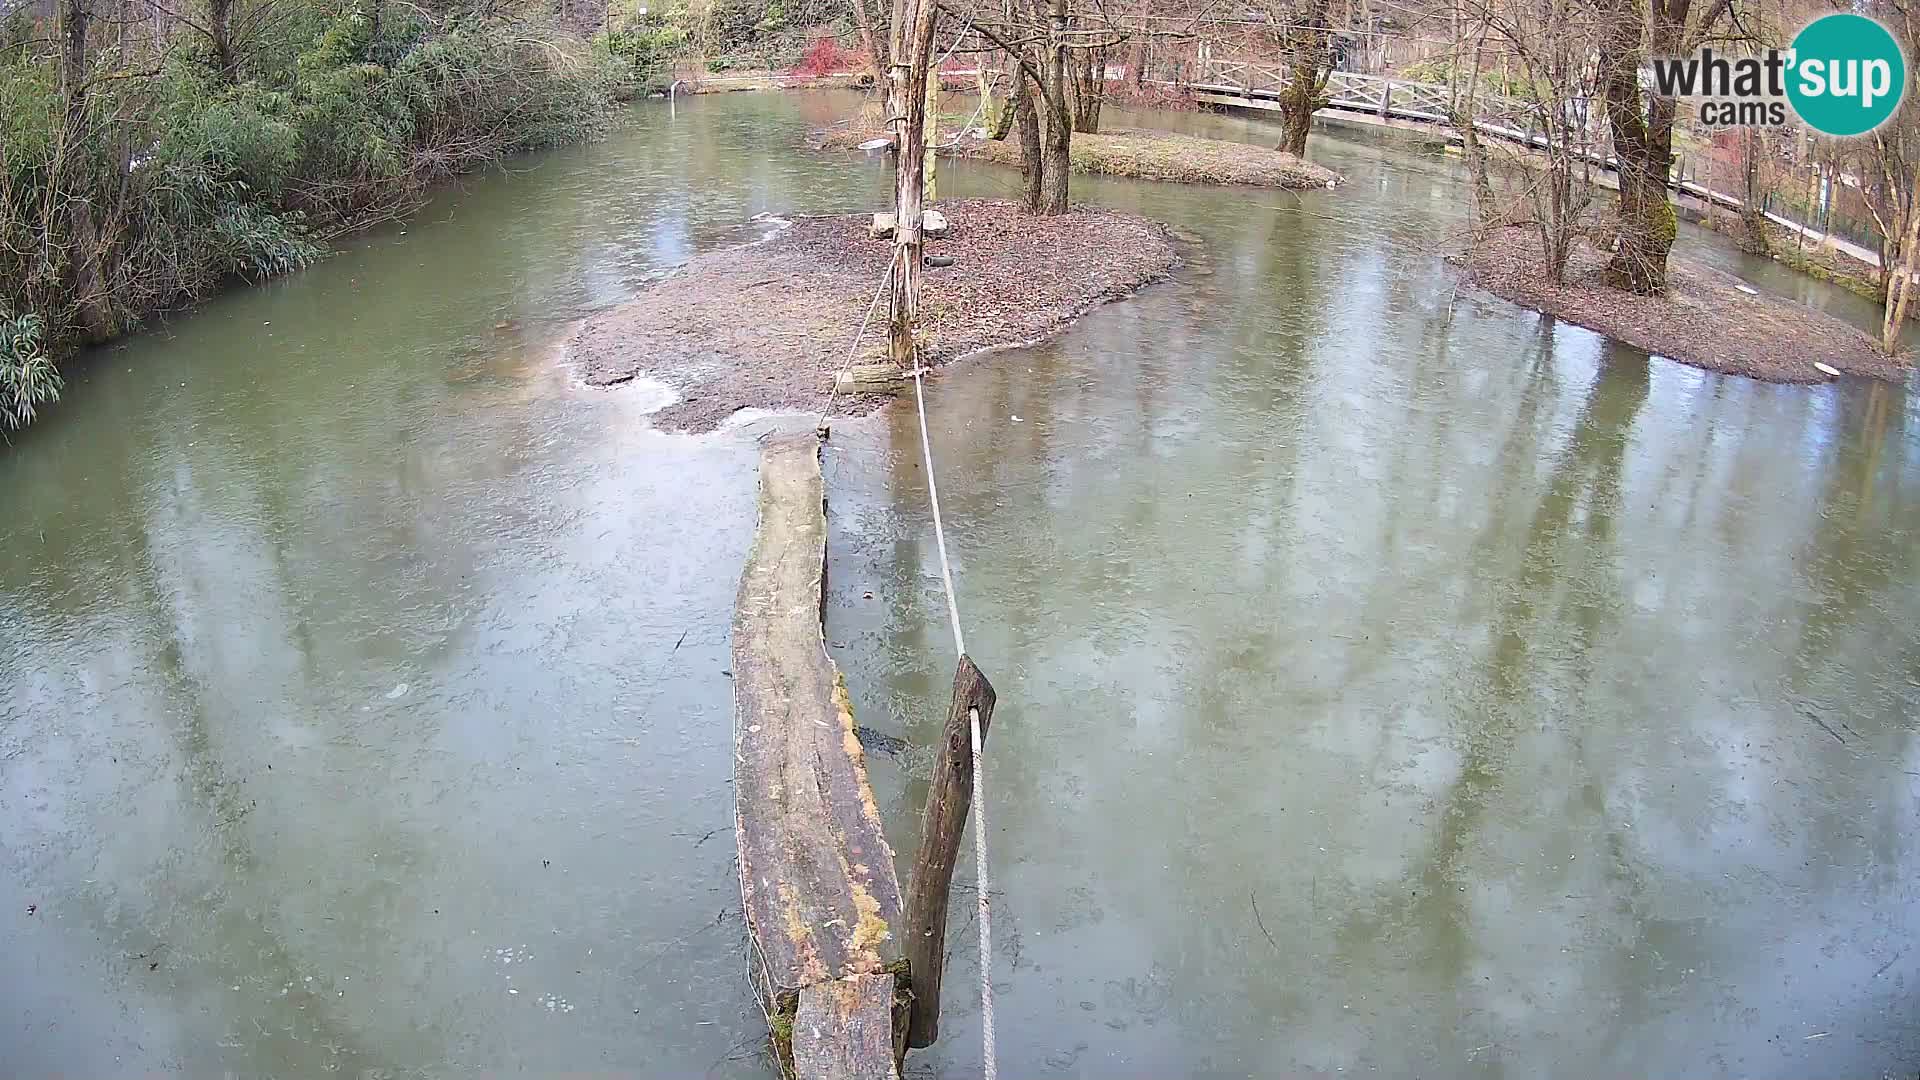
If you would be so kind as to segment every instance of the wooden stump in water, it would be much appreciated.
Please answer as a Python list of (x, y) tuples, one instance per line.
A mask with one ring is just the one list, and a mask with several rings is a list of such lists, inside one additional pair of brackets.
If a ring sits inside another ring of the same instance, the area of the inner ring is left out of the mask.
[(943, 745), (935, 762), (923, 815), (921, 844), (910, 875), (906, 910), (908, 970), (913, 993), (908, 1030), (908, 1044), (916, 1049), (932, 1045), (937, 1036), (951, 881), (973, 795), (972, 714), (978, 715), (983, 747), (996, 701), (995, 690), (969, 657), (962, 655), (958, 661)]

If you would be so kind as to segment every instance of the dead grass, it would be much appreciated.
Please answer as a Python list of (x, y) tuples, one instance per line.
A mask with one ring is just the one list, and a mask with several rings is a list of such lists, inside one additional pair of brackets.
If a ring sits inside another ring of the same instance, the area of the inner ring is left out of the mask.
[(1641, 297), (1600, 284), (1605, 254), (1583, 243), (1578, 245), (1562, 284), (1554, 285), (1545, 273), (1536, 235), (1524, 226), (1498, 230), (1461, 260), (1468, 280), (1508, 300), (1598, 332), (1643, 350), (1700, 368), (1773, 382), (1807, 383), (1828, 381), (1813, 365), (1824, 362), (1844, 373), (1899, 382), (1909, 373), (1908, 357), (1890, 358), (1878, 352), (1868, 335), (1832, 316), (1780, 297), (1742, 292), (1738, 277), (1678, 254), (1669, 262), (1669, 289), (1663, 296)]
[[(1074, 134), (1070, 149), (1070, 165), (1075, 172), (1180, 183), (1274, 187), (1298, 190), (1326, 187), (1343, 179), (1332, 170), (1276, 149), (1174, 133), (1129, 129), (1115, 129), (1096, 134)], [(1013, 167), (1020, 165), (1019, 146), (1012, 138), (1000, 141), (980, 138), (970, 132), (949, 147), (947, 138), (941, 138), (941, 156), (979, 159)], [(813, 146), (824, 149), (851, 149), (884, 133), (858, 125), (842, 125), (814, 134)]]
[[(590, 385), (613, 385), (646, 373), (679, 390), (682, 399), (654, 417), (662, 427), (707, 431), (741, 408), (813, 411), (825, 406), (833, 379), (886, 271), (892, 244), (868, 237), (869, 214), (800, 218), (768, 242), (699, 256), (675, 275), (650, 287), (633, 301), (588, 320), (572, 338), (569, 351)], [(925, 271), (921, 306), (923, 356), (937, 364), (988, 348), (1027, 343), (1055, 333), (1082, 314), (1164, 276), (1179, 261), (1165, 226), (1131, 215), (1087, 208), (1055, 217), (1032, 217), (1004, 200), (942, 200), (936, 205), (950, 220), (950, 236), (929, 242), (929, 253), (953, 256), (956, 265)], [(862, 363), (884, 359), (884, 310), (879, 310), (863, 342)], [(887, 399), (873, 395), (851, 401), (842, 394), (838, 408), (864, 412)]]

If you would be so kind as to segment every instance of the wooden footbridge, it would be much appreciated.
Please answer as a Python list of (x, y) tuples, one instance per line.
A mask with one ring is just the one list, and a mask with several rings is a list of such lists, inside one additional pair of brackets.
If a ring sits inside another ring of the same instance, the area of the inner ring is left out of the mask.
[[(1395, 79), (1391, 77), (1335, 70), (1328, 75), (1326, 108), (1379, 118), (1429, 124), (1449, 124), (1451, 92), (1446, 85)], [(1204, 61), (1199, 79), (1187, 85), (1205, 103), (1278, 110), (1281, 95), (1287, 84), (1286, 66), (1269, 62), (1210, 58)], [(1497, 125), (1503, 134), (1525, 138), (1524, 129), (1514, 129), (1512, 123), (1526, 115), (1531, 105), (1516, 99), (1484, 94), (1476, 97), (1476, 126)]]
[[(1377, 125), (1426, 127), (1438, 130), (1452, 142), (1460, 140), (1452, 119), (1452, 91), (1447, 85), (1398, 79), (1388, 76), (1334, 70), (1328, 77), (1325, 109), (1353, 121)], [(1288, 77), (1285, 64), (1210, 57), (1203, 60), (1198, 80), (1185, 85), (1203, 105), (1279, 112)], [(1503, 95), (1480, 93), (1473, 97), (1473, 127), (1478, 134), (1534, 152), (1550, 149), (1547, 136), (1532, 123), (1540, 107), (1535, 103)], [(1590, 146), (1604, 148), (1608, 141), (1600, 102), (1577, 99), (1566, 104), (1590, 130)], [(1670, 190), (1738, 212), (1743, 201), (1690, 181), (1672, 179)], [(1602, 150), (1574, 150), (1607, 174), (1617, 173), (1617, 160)], [(1790, 221), (1768, 215), (1790, 228), (1800, 228)]]

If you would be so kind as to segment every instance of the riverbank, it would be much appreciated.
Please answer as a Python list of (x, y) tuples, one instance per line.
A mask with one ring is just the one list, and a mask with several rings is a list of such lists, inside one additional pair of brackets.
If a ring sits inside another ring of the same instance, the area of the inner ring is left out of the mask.
[[(638, 73), (558, 21), (428, 15), (382, 21), (294, 0), (272, 49), (248, 37), (210, 64), (163, 61), (188, 49), (187, 31), (120, 45), (127, 73), (108, 79), (82, 77), (100, 59), (30, 41), (0, 61), (0, 79), (16, 89), (18, 124), (0, 133), (0, 203), (20, 211), (0, 218), (0, 430), (22, 426), (57, 398), (63, 383), (54, 363), (83, 347), (112, 341), (163, 315), (231, 286), (290, 274), (316, 261), (332, 240), (376, 223), (404, 218), (440, 183), (520, 154), (597, 137), (608, 130), (615, 103), (637, 90)], [(119, 131), (145, 132), (131, 151)]]
[[(1764, 229), (1767, 245), (1764, 255), (1790, 269), (1817, 280), (1835, 285), (1877, 304), (1883, 303), (1884, 297), (1879, 266), (1857, 259), (1827, 239), (1809, 243), (1806, 238), (1775, 221), (1767, 220)], [(1737, 216), (1722, 210), (1698, 221), (1702, 227), (1731, 237), (1740, 242), (1743, 238), (1744, 228)], [(1909, 319), (1920, 319), (1920, 309), (1909, 313)]]
[(1577, 245), (1561, 284), (1555, 285), (1545, 271), (1535, 232), (1522, 226), (1500, 229), (1455, 262), (1462, 267), (1465, 280), (1505, 299), (1690, 366), (1772, 382), (1811, 383), (1829, 379), (1814, 366), (1822, 362), (1844, 373), (1898, 382), (1911, 371), (1906, 358), (1883, 356), (1865, 333), (1829, 315), (1782, 298), (1742, 291), (1740, 278), (1677, 253), (1670, 259), (1668, 292), (1658, 297), (1640, 297), (1599, 283), (1606, 255), (1581, 241)]
[(861, 72), (831, 72), (824, 74), (811, 74), (763, 69), (717, 73), (706, 72), (684, 72), (674, 79), (671, 92), (690, 95), (720, 94), (738, 92), (772, 92), (832, 89), (861, 89), (871, 84), (871, 76)]
[[(1343, 179), (1332, 170), (1277, 149), (1170, 132), (1135, 129), (1114, 129), (1095, 134), (1075, 133), (1070, 144), (1070, 165), (1072, 172), (1178, 183), (1254, 186), (1303, 190), (1336, 186)], [(1021, 165), (1017, 141), (982, 138), (970, 130), (957, 139), (942, 137), (939, 146), (940, 156), (984, 160), (1013, 167)], [(851, 149), (886, 135), (880, 129), (846, 124), (815, 133), (810, 143), (817, 149)]]
[[(800, 217), (766, 242), (701, 256), (631, 301), (587, 320), (568, 342), (569, 358), (590, 386), (611, 386), (645, 374), (673, 386), (681, 398), (653, 417), (658, 426), (706, 432), (745, 407), (813, 412), (827, 405), (834, 373), (846, 363), (849, 344), (873, 302), (891, 256), (891, 243), (869, 236), (870, 214)], [(951, 224), (946, 237), (929, 241), (929, 253), (953, 257), (954, 266), (926, 270), (920, 312), (924, 356), (936, 364), (985, 350), (1028, 343), (1051, 336), (1082, 314), (1164, 277), (1179, 260), (1166, 226), (1135, 216), (1089, 208), (1054, 217), (1030, 216), (1008, 201), (963, 198), (936, 204)], [(880, 312), (869, 326), (858, 359), (883, 359), (885, 335)], [(844, 408), (869, 410), (888, 399), (878, 395), (840, 396)]]

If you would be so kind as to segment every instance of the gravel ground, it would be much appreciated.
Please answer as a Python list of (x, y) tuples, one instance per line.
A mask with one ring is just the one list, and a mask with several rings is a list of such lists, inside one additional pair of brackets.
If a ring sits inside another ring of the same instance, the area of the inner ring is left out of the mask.
[[(825, 406), (833, 379), (886, 271), (892, 244), (868, 236), (869, 214), (801, 218), (764, 243), (702, 255), (630, 302), (586, 320), (569, 343), (569, 354), (590, 385), (611, 386), (644, 374), (675, 387), (682, 399), (653, 417), (664, 428), (708, 431), (743, 407), (813, 411)], [(1086, 208), (1053, 218), (1028, 216), (1010, 202), (968, 198), (937, 203), (951, 224), (948, 237), (928, 242), (929, 253), (953, 256), (956, 265), (925, 270), (921, 302), (922, 343), (929, 362), (947, 362), (984, 349), (1034, 342), (1058, 331), (1080, 315), (1165, 276), (1179, 260), (1165, 226), (1130, 215)], [(884, 360), (884, 310), (877, 310), (862, 342), (860, 363)], [(840, 396), (835, 411), (868, 412), (887, 398)]]
[(1776, 296), (1742, 293), (1738, 277), (1677, 254), (1669, 262), (1669, 291), (1658, 297), (1639, 297), (1599, 283), (1606, 255), (1581, 242), (1569, 264), (1564, 285), (1554, 285), (1544, 272), (1536, 232), (1525, 227), (1509, 227), (1496, 232), (1462, 259), (1467, 280), (1505, 299), (1601, 333), (1642, 350), (1700, 368), (1773, 382), (1806, 383), (1829, 380), (1812, 366), (1821, 361), (1847, 374), (1899, 381), (1909, 373), (1908, 358), (1880, 355), (1869, 335), (1827, 314)]

